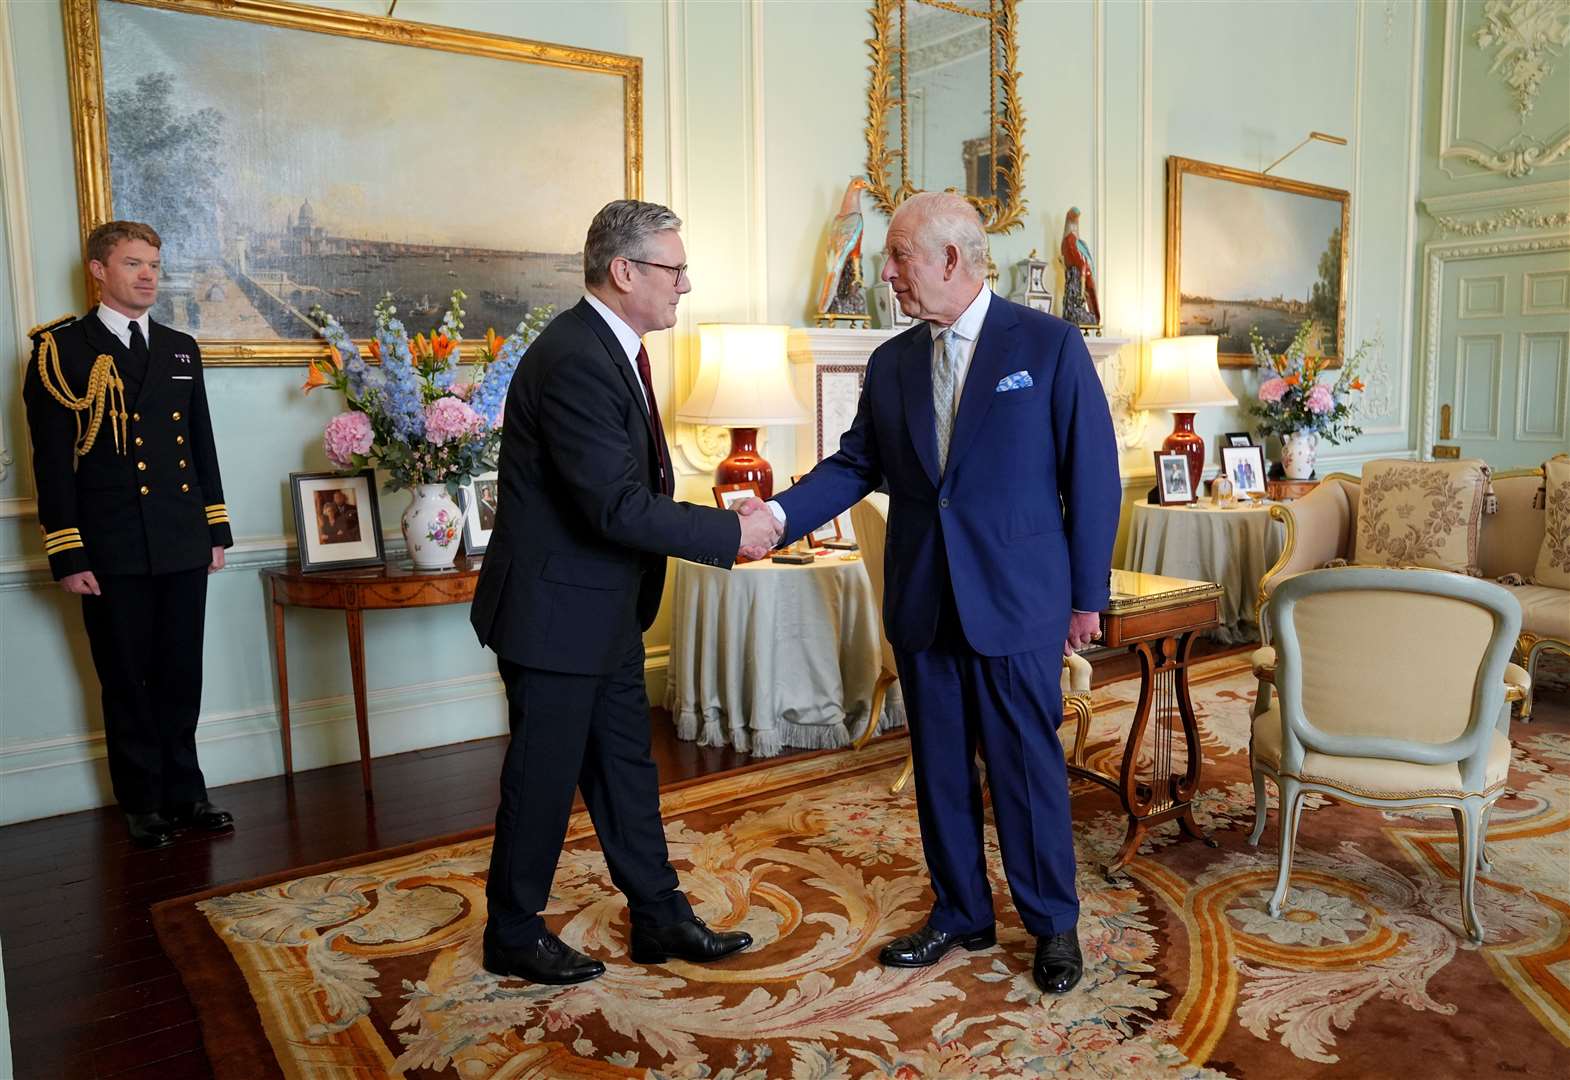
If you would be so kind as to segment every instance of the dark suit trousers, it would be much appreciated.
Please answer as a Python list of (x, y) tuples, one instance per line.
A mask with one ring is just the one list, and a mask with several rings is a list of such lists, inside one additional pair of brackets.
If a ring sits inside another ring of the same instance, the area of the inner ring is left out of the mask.
[(197, 757), (195, 735), (200, 711), (207, 570), (206, 566), (159, 575), (98, 575), (101, 596), (83, 596), (84, 622), (101, 688), (109, 770), (116, 800), (127, 813), (147, 813), (178, 803), (203, 801), (208, 795)]
[(497, 664), (507, 692), (511, 738), (501, 775), (501, 795), (487, 889), (489, 916), (487, 935), (494, 945), (514, 949), (536, 941), (546, 929), (541, 918), (566, 834), (575, 788), (581, 790), (614, 883), (628, 898), (632, 923), (659, 928), (691, 918), (692, 910), (670, 862), (659, 809), (658, 775), (650, 752), (650, 714), (644, 679), (644, 649), (635, 632), (621, 665), (608, 676), (581, 676), (528, 668), (500, 658)]
[(984, 812), (976, 758), (978, 744), (985, 763), (1005, 875), (1025, 929), (1038, 936), (1072, 930), (1079, 917), (1065, 757), (1056, 732), (1061, 718), (1061, 647), (998, 657), (979, 655), (969, 646), (959, 622), (951, 590), (946, 588), (935, 639), (928, 649), (912, 653), (895, 650), (898, 672), (906, 705), (915, 766), (914, 779), (923, 845), (936, 898), (929, 923), (949, 933), (969, 933), (993, 926), (994, 914), (983, 841)]

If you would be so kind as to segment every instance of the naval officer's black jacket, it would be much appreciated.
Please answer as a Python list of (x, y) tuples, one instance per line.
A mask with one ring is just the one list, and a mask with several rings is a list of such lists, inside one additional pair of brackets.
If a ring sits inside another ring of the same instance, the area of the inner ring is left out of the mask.
[(213, 546), (233, 546), (208, 408), (199, 349), (191, 336), (149, 320), (149, 358), (140, 362), (99, 319), (95, 309), (78, 318), (67, 317), (35, 328), (23, 394), (31, 433), (39, 518), (53, 575), (57, 579), (89, 569), (99, 575), (168, 573), (208, 565)]

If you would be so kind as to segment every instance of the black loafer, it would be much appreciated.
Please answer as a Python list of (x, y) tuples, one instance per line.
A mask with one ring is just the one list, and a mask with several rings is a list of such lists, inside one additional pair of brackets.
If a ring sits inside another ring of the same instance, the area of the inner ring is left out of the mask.
[(533, 944), (518, 948), (505, 948), (485, 942), (483, 965), (492, 975), (523, 978), (536, 983), (551, 985), (567, 985), (589, 981), (602, 975), (605, 970), (604, 964), (568, 946), (553, 934), (547, 932)]
[(972, 951), (993, 947), (996, 943), (995, 928), (990, 927), (984, 930), (968, 934), (950, 934), (928, 925), (917, 932), (894, 939), (880, 951), (879, 960), (884, 966), (913, 968), (933, 965), (954, 948), (963, 948)]
[(634, 926), (631, 933), (630, 952), (632, 961), (639, 964), (658, 964), (673, 958), (699, 963), (715, 961), (745, 949), (752, 944), (752, 937), (744, 932), (717, 932), (710, 930), (700, 918), (695, 917), (671, 926), (655, 928)]
[(233, 827), (234, 819), (231, 813), (204, 800), (192, 803), (176, 804), (168, 808), (164, 815), (175, 829), (196, 828), (213, 832), (222, 831)]
[(159, 812), (148, 813), (126, 813), (126, 820), (131, 840), (139, 846), (150, 849), (166, 847), (173, 843), (175, 826)]
[(1036, 984), (1045, 992), (1055, 994), (1068, 993), (1080, 980), (1083, 973), (1083, 960), (1076, 929), (1039, 938), (1035, 954), (1032, 971)]

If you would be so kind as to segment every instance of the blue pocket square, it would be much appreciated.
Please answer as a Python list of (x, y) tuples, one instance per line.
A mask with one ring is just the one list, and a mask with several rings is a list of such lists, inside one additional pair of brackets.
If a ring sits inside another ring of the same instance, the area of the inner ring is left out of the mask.
[(995, 392), (1000, 393), (1030, 388), (1034, 386), (1033, 379), (1027, 370), (1021, 370), (1006, 376), (998, 382)]

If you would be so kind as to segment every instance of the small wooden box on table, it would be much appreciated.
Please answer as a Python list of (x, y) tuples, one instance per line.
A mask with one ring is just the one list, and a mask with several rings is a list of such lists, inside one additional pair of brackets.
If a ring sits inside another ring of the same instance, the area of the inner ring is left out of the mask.
[(286, 777), (293, 774), (284, 616), (285, 606), (345, 611), (349, 655), (364, 791), (372, 795), (372, 785), (364, 649), (363, 611), (370, 610), (391, 610), (471, 602), (473, 598), (481, 560), (460, 557), (452, 570), (419, 573), (407, 566), (389, 566), (337, 571), (302, 572), (297, 564), (263, 571), (273, 609), (273, 637), (277, 675), (281, 742)]
[[(1200, 632), (1218, 625), (1221, 585), (1129, 571), (1113, 571), (1111, 599), (1102, 616), (1102, 644), (1108, 648), (1127, 647), (1138, 655), (1141, 671), (1140, 694), (1117, 777), (1070, 763), (1069, 773), (1100, 784), (1116, 792), (1129, 820), (1124, 845), (1104, 869), (1109, 880), (1132, 859), (1139, 845), (1154, 825), (1176, 819), (1183, 834), (1216, 846), (1199, 828), (1192, 815), (1192, 801), (1198, 789), (1203, 756), (1189, 691), (1188, 668), (1192, 647)], [(1139, 750), (1153, 723), (1151, 774), (1142, 777), (1137, 768)], [(1174, 747), (1178, 727), (1184, 740), (1186, 763), (1180, 776), (1174, 772)]]

